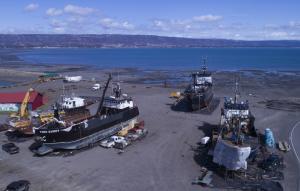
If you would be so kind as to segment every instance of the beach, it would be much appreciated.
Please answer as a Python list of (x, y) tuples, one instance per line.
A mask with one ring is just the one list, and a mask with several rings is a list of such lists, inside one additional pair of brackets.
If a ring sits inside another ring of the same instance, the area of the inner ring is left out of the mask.
[[(209, 112), (189, 112), (171, 109), (175, 99), (169, 98), (169, 94), (174, 91), (184, 91), (190, 71), (145, 71), (135, 68), (125, 68), (103, 69), (81, 65), (50, 65), (25, 63), (15, 57), (3, 58), (0, 67), (0, 80), (13, 83), (15, 85), (0, 88), (0, 92), (10, 92), (25, 91), (31, 87), (47, 96), (48, 103), (40, 109), (44, 110), (49, 109), (62, 93), (64, 84), (61, 79), (43, 83), (36, 83), (37, 78), (45, 71), (57, 73), (64, 76), (81, 75), (84, 80), (76, 84), (76, 88), (68, 91), (79, 96), (101, 96), (101, 92), (91, 90), (92, 85), (97, 81), (104, 84), (109, 72), (113, 74), (113, 81), (121, 81), (123, 92), (133, 97), (140, 110), (140, 118), (144, 120), (149, 133), (146, 138), (137, 143), (130, 146), (121, 154), (116, 149), (105, 149), (98, 146), (68, 157), (56, 156), (34, 157), (28, 148), (33, 141), (32, 139), (15, 144), (20, 147), (20, 154), (10, 155), (0, 150), (0, 189), (4, 189), (6, 185), (15, 180), (24, 179), (31, 181), (30, 190), (72, 190), (76, 191), (85, 190), (167, 190), (181, 191), (186, 190), (210, 190), (212, 189), (190, 184), (199, 173), (202, 164), (195, 155), (194, 149), (208, 129), (218, 125), (220, 121), (220, 113), (224, 97), (234, 97), (234, 83), (238, 78), (241, 99), (249, 101), (251, 110), (256, 119), (254, 127), (263, 132), (265, 128), (270, 128), (274, 132), (275, 141), (282, 140), (289, 141), (293, 127), (300, 119), (300, 72), (295, 71), (275, 72), (269, 72), (257, 70), (229, 71), (213, 71), (215, 98), (221, 102)], [(300, 176), (299, 171), (299, 162), (294, 153), (300, 153), (299, 146), (287, 153), (281, 153), (285, 161), (284, 179), (281, 183), (285, 191), (293, 191), (298, 189)], [(295, 145), (300, 145), (300, 140), (295, 129), (293, 141)], [(0, 140), (2, 144), (8, 142), (6, 136), (1, 131)], [(1, 124), (5, 120), (5, 116), (1, 115)], [(220, 180), (218, 176), (214, 174), (214, 180)], [(219, 191), (223, 188), (214, 188)]]

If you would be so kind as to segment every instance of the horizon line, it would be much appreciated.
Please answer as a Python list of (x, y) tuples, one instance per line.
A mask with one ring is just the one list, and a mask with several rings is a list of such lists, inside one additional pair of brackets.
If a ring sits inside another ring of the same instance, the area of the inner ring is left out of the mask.
[(236, 39), (218, 38), (204, 38), (198, 37), (200, 38), (195, 37), (191, 37), (169, 36), (160, 35), (150, 34), (123, 34), (115, 33), (111, 34), (107, 33), (98, 34), (94, 33), (79, 34), (69, 33), (62, 33), (58, 34), (52, 33), (0, 33), (0, 35), (58, 35), (56, 36), (63, 35), (71, 35), (75, 36), (86, 35), (92, 35), (97, 36), (106, 35), (110, 35), (129, 36), (151, 36), (155, 37), (174, 38), (188, 39), (203, 40), (219, 40), (238, 41), (300, 41), (300, 39), (251, 39), (253, 40), (247, 39)]

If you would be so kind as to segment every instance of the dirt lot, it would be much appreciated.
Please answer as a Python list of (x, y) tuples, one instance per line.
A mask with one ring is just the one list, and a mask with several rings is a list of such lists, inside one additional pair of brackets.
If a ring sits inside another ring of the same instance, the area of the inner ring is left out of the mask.
[[(171, 91), (182, 90), (180, 87), (164, 88), (159, 85), (143, 84), (139, 78), (135, 78), (136, 75), (125, 71), (120, 77), (123, 82), (123, 91), (133, 97), (140, 110), (140, 118), (144, 120), (149, 132), (146, 138), (127, 148), (124, 153), (118, 154), (117, 150), (98, 147), (67, 157), (34, 157), (28, 148), (32, 140), (16, 144), (20, 147), (20, 154), (10, 155), (0, 150), (0, 190), (4, 189), (6, 185), (12, 181), (25, 178), (31, 182), (31, 190), (71, 190), (75, 191), (88, 190), (170, 190), (210, 190), (190, 183), (199, 174), (200, 166), (194, 158), (194, 153), (192, 148), (196, 146), (205, 133), (204, 126), (218, 125), (220, 117), (220, 109), (224, 96), (233, 96), (233, 82), (237, 73), (227, 72), (218, 72), (214, 73), (215, 84), (214, 89), (216, 98), (220, 98), (221, 102), (213, 112), (203, 114), (175, 111), (170, 108), (174, 101), (167, 97)], [(262, 130), (272, 128), (276, 140), (289, 140), (289, 134), (292, 127), (300, 118), (299, 109), (291, 107), (287, 110), (276, 107), (282, 105), (284, 100), (291, 102), (300, 96), (300, 88), (296, 87), (300, 82), (300, 78), (298, 74), (283, 77), (279, 74), (268, 74), (261, 72), (239, 72), (241, 99), (248, 99), (253, 113), (256, 118), (256, 127)], [(299, 177), (298, 163), (292, 151), (284, 155), (287, 167), (285, 171), (285, 179), (282, 183), (286, 191), (293, 191), (297, 189)], [(34, 87), (49, 97), (49, 103), (41, 109), (47, 109), (61, 95), (63, 85), (62, 80), (40, 84)], [(83, 81), (67, 92), (83, 96), (99, 96), (101, 92), (95, 92), (90, 89), (94, 82)], [(75, 72), (65, 72), (61, 74), (81, 74), (88, 80), (95, 76), (103, 85), (106, 71), (95, 71), (79, 70)], [(0, 92), (25, 90), (33, 84), (26, 86), (20, 86), (0, 89)], [(280, 105), (275, 101), (275, 107), (269, 107), (267, 100), (279, 100)], [(6, 137), (2, 132), (0, 138), (1, 143), (7, 142)], [(21, 80), (23, 76), (17, 78)], [(127, 79), (131, 83), (126, 83)]]

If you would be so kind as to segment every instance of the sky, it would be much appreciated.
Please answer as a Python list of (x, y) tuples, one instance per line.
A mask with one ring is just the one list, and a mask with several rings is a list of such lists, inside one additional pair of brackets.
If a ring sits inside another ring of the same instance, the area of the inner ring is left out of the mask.
[(300, 0), (186, 0), (102, 0), (10, 0), (8, 1), (4, 0), (0, 2), (0, 34), (35, 34), (39, 33), (44, 34), (139, 34), (169, 36), (196, 38), (217, 38), (243, 40), (300, 40)]

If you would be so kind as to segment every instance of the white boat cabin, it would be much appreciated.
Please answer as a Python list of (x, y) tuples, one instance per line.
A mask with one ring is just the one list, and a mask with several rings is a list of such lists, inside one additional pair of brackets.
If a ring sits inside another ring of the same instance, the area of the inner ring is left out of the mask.
[(208, 84), (212, 84), (213, 83), (211, 74), (212, 73), (208, 72), (202, 71), (204, 72), (197, 72), (192, 74), (192, 84), (195, 86), (203, 86)]
[(248, 102), (246, 101), (247, 102), (240, 101), (242, 102), (236, 102), (236, 104), (232, 98), (228, 99), (230, 100), (225, 100), (224, 107), (224, 114), (227, 119), (237, 116), (236, 117), (248, 118), (250, 114)]
[(84, 99), (80, 97), (63, 97), (63, 100), (61, 106), (66, 109), (72, 109), (85, 106), (85, 99)]
[(207, 83), (213, 84), (212, 83), (212, 77), (211, 76), (205, 77), (201, 76), (197, 76), (196, 79), (196, 84), (199, 85), (203, 85)]
[(117, 98), (113, 96), (109, 96), (104, 99), (103, 106), (108, 108), (119, 109), (131, 108), (135, 106), (134, 105), (132, 100), (133, 99), (124, 97), (122, 98)]

